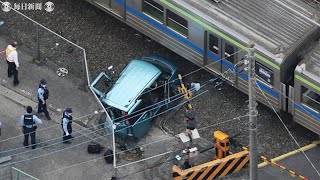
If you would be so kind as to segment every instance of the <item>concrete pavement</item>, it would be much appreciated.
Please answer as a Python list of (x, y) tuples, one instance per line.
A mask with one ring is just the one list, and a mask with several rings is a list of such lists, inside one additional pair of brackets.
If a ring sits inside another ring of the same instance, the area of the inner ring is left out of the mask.
[[(304, 177), (311, 180), (316, 179), (320, 179), (319, 175), (317, 173), (310, 163), (308, 162), (306, 158), (303, 154), (302, 152), (297, 152), (296, 154), (283, 158), (282, 160), (276, 161), (277, 163), (283, 166), (287, 169), (294, 171), (295, 173)], [(290, 179), (297, 179), (295, 178), (290, 176), (288, 172), (285, 172), (278, 168), (270, 165), (263, 168), (262, 169), (263, 173), (261, 173), (261, 177), (272, 177), (272, 179), (279, 179), (280, 176), (281, 178), (281, 174), (286, 174), (289, 180)], [(318, 171), (319, 171), (320, 167), (320, 146), (318, 145), (310, 149), (305, 151), (305, 153)]]
[[(79, 82), (83, 82), (82, 81), (81, 77), (77, 77), (76, 79), (70, 75), (71, 76), (59, 77), (56, 73), (57, 69), (53, 69), (50, 67), (45, 65), (39, 66), (34, 61), (34, 57), (28, 54), (25, 47), (23, 46), (18, 48), (19, 65), (20, 63), (19, 74), (19, 79), (20, 83), (17, 87), (13, 87), (13, 78), (7, 78), (7, 66), (6, 62), (2, 61), (0, 68), (0, 81), (1, 85), (27, 97), (32, 100), (37, 101), (37, 91), (39, 83), (41, 79), (47, 79), (47, 86), (50, 92), (50, 95), (48, 101), (48, 105), (51, 110), (59, 111), (63, 110), (67, 107), (72, 107), (74, 116), (79, 117), (92, 113), (97, 110), (101, 109), (93, 95), (89, 92), (80, 91), (78, 88), (79, 86)], [(0, 36), (0, 50), (6, 49), (7, 45), (12, 41), (4, 36)], [(5, 55), (1, 53), (1, 59), (5, 60)], [(84, 118), (78, 120), (84, 122), (88, 119)]]
[[(39, 126), (37, 134), (37, 144), (55, 138), (59, 139), (39, 145), (36, 150), (27, 149), (23, 148), (18, 150), (0, 154), (1, 156), (12, 155), (12, 160), (6, 164), (17, 162), (56, 151), (61, 151), (59, 152), (35, 159), (11, 165), (31, 175), (40, 179), (77, 179), (81, 180), (90, 179), (96, 180), (107, 179), (112, 176), (113, 168), (111, 164), (106, 164), (101, 154), (93, 155), (87, 153), (87, 143), (67, 150), (62, 150), (69, 146), (88, 141), (88, 138), (83, 137), (73, 140), (73, 143), (69, 145), (59, 143), (61, 141), (62, 131), (60, 125), (53, 121), (43, 120), (43, 125)], [(4, 151), (22, 147), (22, 143), (23, 139), (21, 130), (18, 119), (25, 111), (25, 107), (19, 103), (0, 94), (0, 112), (4, 120), (3, 135), (0, 140), (0, 151)], [(136, 163), (128, 166), (124, 166), (118, 169), (118, 175), (124, 179), (168, 179), (171, 162), (164, 162), (169, 158), (170, 154), (150, 159), (147, 161)], [(159, 154), (167, 152), (179, 143), (175, 139), (165, 134), (157, 128), (152, 128), (146, 137), (138, 143), (141, 144), (151, 143), (155, 141), (166, 139), (153, 145), (143, 147), (144, 154), (141, 159), (150, 157)], [(125, 158), (126, 155), (120, 154), (117, 163), (121, 166), (132, 162)], [(29, 151), (29, 153), (22, 154), (15, 156), (12, 154)], [(53, 127), (41, 132), (41, 129), (49, 126)], [(5, 140), (14, 136), (21, 136), (16, 138), (5, 141)], [(74, 133), (75, 138), (82, 135), (78, 133)], [(8, 107), (16, 110), (12, 112), (8, 111)], [(80, 126), (76, 126), (75, 130), (78, 131)], [(20, 102), (28, 102), (25, 98)], [(54, 143), (58, 144), (51, 146), (49, 145)], [(52, 114), (54, 118), (58, 115)], [(0, 169), (4, 167), (0, 164)]]
[[(0, 151), (5, 151), (17, 148), (17, 150), (4, 153), (1, 153), (1, 156), (11, 155), (12, 160), (6, 163), (0, 165), (0, 169), (5, 167), (3, 166), (7, 164), (10, 168), (11, 163), (17, 162), (56, 151), (61, 150), (75, 144), (84, 142), (89, 140), (86, 136), (75, 139), (71, 145), (68, 145), (61, 143), (62, 132), (60, 124), (58, 124), (54, 121), (43, 120), (43, 125), (39, 126), (37, 134), (37, 143), (43, 142), (54, 138), (58, 139), (36, 146), (38, 148), (34, 150), (23, 148), (22, 143), (23, 139), (19, 121), (20, 116), (25, 113), (25, 106), (2, 95), (0, 95), (0, 112), (3, 122), (2, 135), (0, 139)], [(72, 165), (76, 163), (80, 163), (95, 158), (101, 157), (101, 154), (94, 155), (88, 154), (86, 149), (88, 143), (73, 148), (49, 155), (19, 163), (12, 164), (15, 167), (31, 175), (40, 179), (104, 179), (111, 176), (112, 166), (105, 163), (103, 158), (99, 161), (94, 161), (78, 167), (71, 170), (67, 169), (56, 173), (46, 175), (45, 173)], [(60, 114), (52, 114), (53, 118), (58, 118)], [(53, 127), (46, 130), (41, 131), (42, 128), (48, 127), (49, 126)], [(78, 133), (74, 133), (75, 138), (82, 135)], [(18, 137), (6, 141), (5, 140), (14, 136), (18, 136)], [(79, 130), (79, 126), (74, 126), (75, 131)], [(104, 169), (100, 173), (96, 173), (98, 169)], [(15, 154), (30, 151), (24, 154), (14, 155)], [(55, 145), (50, 146), (50, 144), (58, 143)], [(22, 102), (27, 102), (24, 98)], [(63, 174), (67, 172), (67, 176)]]

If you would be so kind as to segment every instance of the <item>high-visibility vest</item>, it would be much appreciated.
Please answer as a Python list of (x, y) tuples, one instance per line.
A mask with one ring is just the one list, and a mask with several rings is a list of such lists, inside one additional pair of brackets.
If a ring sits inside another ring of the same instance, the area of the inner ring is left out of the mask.
[(16, 51), (15, 49), (10, 50), (8, 47), (6, 50), (6, 58), (8, 62), (14, 62), (14, 60), (12, 59), (8, 59), (10, 53)]

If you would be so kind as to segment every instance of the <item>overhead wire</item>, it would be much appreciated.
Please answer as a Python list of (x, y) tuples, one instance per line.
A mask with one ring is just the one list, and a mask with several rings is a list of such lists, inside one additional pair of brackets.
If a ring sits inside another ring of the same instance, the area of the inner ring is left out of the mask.
[[(155, 109), (160, 108), (163, 106), (167, 105), (166, 101), (168, 101), (168, 99), (164, 99), (164, 100), (158, 102), (150, 105), (141, 109), (138, 111), (136, 112), (140, 112), (140, 113), (130, 116), (125, 120), (118, 122), (116, 123), (121, 123), (134, 118), (146, 112), (151, 111)], [(9, 150), (1, 151), (0, 154), (3, 153), (12, 151), (20, 149), (24, 149), (26, 147), (30, 147), (36, 145), (44, 144), (44, 143), (52, 141), (60, 138), (59, 136), (58, 138), (54, 138), (43, 142), (37, 143), (33, 145), (32, 144), (28, 146), (22, 147), (17, 148)], [(177, 94), (169, 98), (170, 102), (173, 102), (185, 96), (182, 94)], [(21, 135), (20, 135), (13, 137), (0, 141), (0, 142), (12, 139), (18, 137), (24, 136), (24, 134), (23, 134)], [(127, 117), (124, 115), (113, 119), (113, 121)], [(62, 124), (58, 124), (53, 126), (52, 126), (41, 129), (39, 130), (42, 130), (54, 127), (55, 126), (60, 125)], [(105, 123), (101, 123), (93, 126), (90, 127), (92, 128), (100, 126)], [(88, 129), (83, 129), (81, 130), (73, 132), (75, 133), (79, 133)], [(96, 113), (92, 113), (76, 119), (79, 119), (89, 115), (95, 114)], [(210, 82), (210, 80), (200, 86), (201, 88), (205, 86), (207, 82)], [(153, 108), (146, 111), (142, 111), (151, 107), (152, 107), (154, 107)], [(155, 105), (163, 103), (165, 103), (159, 106), (155, 106)], [(191, 92), (195, 90), (192, 87)], [(177, 96), (179, 96), (178, 98), (172, 99)], [(101, 130), (103, 129), (98, 129)], [(80, 136), (81, 137), (84, 135)], [(86, 133), (85, 135), (87, 135)], [(78, 138), (77, 136), (76, 138)]]
[[(182, 76), (183, 77), (185, 77), (189, 75), (193, 74), (202, 69), (208, 66), (212, 65), (221, 61), (225, 59), (226, 58), (222, 58), (205, 66), (198, 68), (198, 69), (187, 74)], [(142, 93), (141, 96), (152, 91), (164, 86), (165, 86), (165, 84), (161, 84), (163, 85), (160, 85), (152, 89)], [(57, 125), (53, 125), (48, 127), (42, 128), (36, 131), (38, 132), (51, 128), (56, 127), (54, 126), (58, 126), (61, 124), (55, 124)], [(0, 140), (0, 142), (2, 142), (16, 138), (24, 136), (24, 134), (23, 134), (16, 136), (5, 139), (4, 140)], [(244, 50), (240, 50), (236, 52), (230, 55), (232, 56)], [(177, 77), (176, 79), (172, 80), (167, 83), (168, 84), (177, 80), (179, 79)], [(113, 108), (110, 106), (108, 107), (105, 108), (108, 109)], [(89, 114), (83, 116), (87, 116), (93, 114), (95, 113), (93, 113)], [(81, 116), (80, 118), (76, 118), (78, 119), (82, 118)], [(222, 72), (221, 74), (223, 74)]]
[[(153, 144), (154, 144), (167, 140), (174, 139), (174, 137), (166, 137), (168, 138), (159, 139), (161, 140), (154, 141), (140, 145), (121, 151), (116, 152), (115, 154), (122, 154), (126, 152), (128, 152), (132, 150), (134, 150), (138, 148), (147, 146)], [(105, 157), (109, 157), (114, 155), (112, 153), (111, 155), (107, 155), (102, 157), (91, 159), (90, 160), (79, 163), (73, 164), (69, 166), (45, 173), (46, 175), (59, 171), (73, 167), (83, 164), (94, 161), (105, 158)]]
[(122, 165), (115, 167), (118, 168), (119, 168), (130, 165), (141, 162), (147, 160), (157, 157), (167, 154), (174, 152), (172, 151), (168, 151), (166, 152), (152, 156), (147, 158), (136, 161)]
[[(65, 141), (60, 141), (55, 143), (47, 145), (46, 146), (35, 149), (29, 151), (25, 151), (18, 153), (12, 154), (9, 156), (14, 156), (22, 154), (29, 153), (35, 151), (51, 146), (58, 144)], [(101, 128), (96, 130), (95, 131), (80, 135), (81, 136), (74, 137), (74, 139), (80, 138), (87, 135), (92, 134), (96, 132), (104, 129), (107, 128), (106, 126), (105, 128)], [(52, 139), (42, 142), (32, 145), (32, 144), (28, 146), (30, 146), (39, 145), (48, 142), (61, 138), (62, 137), (60, 137)], [(12, 151), (20, 149), (24, 149), (26, 147), (21, 147), (13, 149), (0, 152), (3, 153)], [(146, 111), (140, 113), (130, 117), (127, 119), (130, 119), (140, 115), (146, 112)], [(174, 96), (180, 95), (182, 97), (179, 97), (171, 101), (172, 102), (173, 102), (183, 97), (185, 95), (183, 95), (178, 94)], [(160, 107), (153, 107), (153, 108), (148, 110), (147, 112), (161, 107), (167, 104), (162, 104), (164, 105), (160, 105)], [(207, 85), (206, 83), (211, 81), (210, 80), (200, 86), (201, 88)], [(126, 116), (124, 116), (114, 119), (115, 120), (125, 117)], [(192, 88), (191, 91), (193, 91), (196, 89)], [(119, 122), (124, 122), (125, 120), (121, 121)], [(81, 129), (80, 131), (75, 131), (77, 132), (81, 132)], [(159, 103), (154, 103), (157, 104), (162, 102), (157, 102)], [(155, 105), (153, 104), (154, 105), (150, 105), (150, 107)], [(86, 129), (82, 130), (83, 131), (88, 129)], [(100, 125), (103, 124), (102, 122)], [(99, 126), (99, 123), (98, 125), (95, 126)], [(164, 99), (163, 101), (165, 101)], [(175, 108), (174, 106), (173, 108)]]
[[(226, 58), (221, 58), (221, 59), (211, 63), (203, 67), (201, 67), (187, 74), (182, 76), (183, 77), (185, 77), (195, 73), (200, 70), (207, 66), (209, 66), (219, 62)], [(56, 126), (58, 126), (61, 124), (57, 124), (55, 125), (37, 130), (37, 132), (42, 131), (46, 129), (52, 128)], [(159, 88), (165, 85), (165, 84), (157, 86), (157, 87), (143, 93), (141, 95), (145, 94)], [(12, 139), (19, 137), (25, 136), (22, 134), (20, 135), (2, 140), (0, 142), (6, 141)], [(1, 153), (3, 153), (16, 150), (18, 149), (22, 149), (25, 147), (20, 147), (12, 150), (8, 150), (0, 152)], [(59, 138), (54, 138), (54, 139), (43, 142), (37, 143), (39, 144), (43, 144), (43, 143), (52, 141)], [(224, 74), (230, 70), (231, 69), (227, 69), (225, 72), (219, 74), (219, 76), (223, 75)], [(236, 52), (230, 55), (232, 56), (244, 50), (240, 50)], [(125, 117), (126, 116), (121, 116), (123, 117), (120, 117), (112, 120), (114, 121), (118, 119), (121, 119)], [(142, 109), (146, 109), (155, 105), (156, 104), (154, 104), (144, 108)], [(168, 85), (170, 82), (174, 82), (176, 80), (178, 80), (178, 78), (168, 82)], [(129, 117), (129, 119), (130, 119), (139, 115), (139, 114), (136, 115), (132, 117)], [(90, 113), (92, 114), (85, 115), (84, 117), (90, 115), (95, 113)], [(95, 126), (99, 126), (105, 123), (102, 123)], [(79, 132), (84, 131), (88, 129), (86, 129), (82, 130)], [(105, 108), (108, 109), (112, 107), (110, 107)], [(30, 145), (26, 147), (29, 147), (33, 145)], [(208, 81), (207, 81), (208, 83), (211, 79)], [(125, 120), (121, 121), (124, 122)], [(167, 101), (165, 100), (164, 100), (162, 101)], [(144, 112), (140, 113), (142, 114)], [(140, 110), (139, 111), (143, 111), (141, 110)], [(159, 101), (158, 103), (160, 103)], [(83, 118), (82, 116), (81, 118)], [(80, 119), (79, 117), (78, 119)]]
[[(55, 170), (44, 174), (50, 174), (54, 172), (60, 171), (65, 169), (77, 166), (83, 164), (93, 161), (101, 159), (109, 156), (113, 156), (113, 154), (111, 155), (109, 155), (93, 159), (83, 162), (75, 164), (72, 165), (67, 167), (56, 170)], [(242, 115), (244, 116), (239, 116), (229, 120), (217, 123), (216, 124), (204, 127), (198, 129), (199, 131), (215, 126), (226, 123), (236, 120), (239, 120), (244, 117), (248, 117), (248, 115)], [(173, 152), (171, 151), (166, 151), (168, 152), (163, 153), (147, 158), (144, 159), (139, 161), (140, 162), (147, 160), (151, 158), (152, 158), (164, 155)], [(114, 154), (117, 154), (132, 150), (138, 147), (135, 147), (128, 150), (122, 151)], [(117, 168), (123, 167), (131, 164), (130, 163), (116, 167)], [(154, 143), (150, 143), (143, 145), (139, 145), (139, 147), (142, 146), (158, 143), (156, 142)], [(210, 82), (211, 79), (207, 81), (208, 82)], [(229, 69), (226, 71), (227, 72)], [(173, 136), (172, 138), (174, 138)], [(171, 139), (170, 137), (169, 139)]]
[[(29, 153), (35, 151), (51, 146), (64, 142), (65, 141), (58, 141), (58, 142), (51, 144), (35, 149), (27, 151), (19, 152), (21, 153), (10, 154), (10, 156), (14, 156), (22, 154)], [(155, 109), (160, 108), (163, 106), (167, 105), (165, 104), (161, 104), (163, 105), (153, 107), (147, 111), (145, 111), (130, 117), (128, 119), (120, 121), (119, 123), (124, 122), (129, 119), (131, 119), (137, 116), (139, 116), (146, 112), (150, 112)], [(83, 134), (79, 136), (74, 137), (74, 139), (77, 139), (83, 137), (87, 135), (92, 134), (98, 131), (108, 128), (109, 127), (105, 127), (103, 128), (99, 128), (96, 130), (92, 131), (88, 133)], [(35, 145), (38, 145), (58, 139), (62, 138), (60, 137), (56, 138), (50, 139), (49, 140), (42, 142), (34, 144), (32, 144), (28, 146), (27, 147), (31, 147)], [(20, 147), (12, 149), (3, 151), (0, 152), (1, 153), (2, 153), (14, 151), (20, 149), (24, 149), (25, 147)], [(174, 96), (180, 95), (181, 96), (171, 101), (172, 102), (173, 102), (183, 97), (185, 95), (183, 95), (178, 94)], [(162, 102), (162, 101), (151, 105), (146, 108), (151, 107)], [(126, 116), (122, 116), (115, 119), (113, 120), (117, 120), (125, 117)], [(105, 123), (101, 123), (99, 124), (91, 127), (97, 127)], [(88, 129), (82, 129), (84, 130), (74, 131), (80, 133), (81, 132), (86, 130)], [(162, 100), (164, 101), (166, 100)]]
[(240, 116), (230, 119), (229, 120), (214, 124), (215, 125), (204, 126), (206, 127), (196, 128), (200, 131), (208, 128), (215, 126), (226, 123), (236, 120), (240, 120), (242, 118), (250, 116), (248, 115), (244, 115)]
[[(38, 130), (37, 131), (37, 132), (41, 132), (41, 131), (49, 129), (57, 126), (61, 126), (61, 124), (59, 123), (51, 126), (45, 127), (44, 127)], [(0, 142), (8, 141), (9, 140), (24, 136), (25, 134), (21, 134), (21, 135), (14, 136), (6, 139), (0, 140)], [(75, 118), (73, 121), (84, 118), (88, 116), (90, 116), (96, 114), (95, 112), (91, 113), (90, 113), (80, 117)], [(98, 113), (102, 111), (100, 110), (99, 110)], [(26, 134), (30, 134), (31, 133), (26, 133)], [(1, 154), (2, 152), (2, 151), (0, 152)]]
[[(213, 62), (199, 68), (197, 68), (197, 69), (186, 74), (181, 76), (182, 78), (188, 76), (197, 72), (208, 67), (220, 62), (221, 61), (226, 59), (228, 57), (225, 57)], [(158, 88), (165, 86), (165, 84), (161, 84), (163, 85), (159, 85), (158, 87), (145, 92), (143, 94), (150, 92)], [(234, 55), (243, 51), (244, 50), (241, 50), (237, 51), (232, 54), (230, 54), (230, 57)], [(167, 84), (174, 82), (177, 80), (179, 80), (179, 78), (175, 78), (177, 79), (174, 79), (168, 82)], [(226, 71), (218, 74), (218, 76), (223, 74), (227, 71), (230, 71), (229, 70), (228, 68)]]
[[(105, 155), (102, 157), (91, 159), (90, 160), (79, 163), (74, 164), (69, 166), (52, 171), (45, 173), (46, 174), (50, 174), (59, 171), (63, 170), (80, 165), (94, 161), (108, 157), (113, 156), (113, 154), (105, 156)], [(114, 154), (122, 154), (122, 153), (130, 151), (140, 147), (142, 147), (150, 145), (155, 144), (162, 141), (170, 139), (174, 139), (176, 137), (170, 137), (168, 138), (164, 138), (157, 141), (152, 141), (154, 142), (147, 143), (140, 145), (137, 146), (123, 151), (120, 151)], [(244, 117), (248, 117), (250, 115), (241, 115), (228, 120), (217, 123), (213, 125), (207, 126), (200, 128), (196, 128), (200, 131), (211, 127), (216, 126), (233, 121), (238, 120), (239, 120)], [(118, 165), (117, 169), (119, 167)]]
[(255, 83), (258, 88), (265, 98), (269, 104), (269, 105), (273, 110), (282, 124), (285, 128), (288, 133), (289, 133), (290, 137), (294, 140), (295, 144), (299, 147), (300, 150), (306, 158), (311, 165), (318, 175), (320, 178), (320, 174), (319, 172), (315, 166), (311, 161), (304, 151), (305, 150), (302, 150), (300, 145), (294, 137), (293, 135), (287, 127), (278, 113), (272, 105), (269, 99), (265, 94), (258, 84), (256, 80)]
[[(184, 77), (188, 75), (192, 74), (200, 70), (201, 69), (205, 68), (203, 67), (200, 68), (190, 73), (187, 73), (189, 74), (182, 76)], [(219, 60), (210, 64), (207, 65), (212, 65), (212, 64), (220, 62), (222, 59)], [(233, 54), (231, 55), (233, 55), (241, 51), (243, 50), (241, 50), (237, 52), (236, 52)], [(156, 87), (158, 88), (162, 87), (160, 86)], [(129, 128), (130, 127), (127, 127), (123, 129)], [(185, 102), (181, 104), (187, 103)], [(93, 141), (91, 140), (87, 142)], [(156, 89), (155, 87), (153, 90)], [(229, 70), (228, 68), (227, 72)], [(146, 93), (149, 91), (145, 92)], [(197, 95), (198, 96), (201, 94)], [(162, 113), (158, 114), (159, 115)], [(221, 74), (223, 74), (222, 72)], [(206, 90), (205, 92), (207, 92)], [(81, 144), (83, 144), (82, 142)]]
[[(77, 146), (84, 143), (85, 142), (78, 144)], [(236, 119), (239, 119), (243, 116), (241, 116)], [(196, 97), (202, 94), (202, 93), (200, 94), (196, 96)], [(206, 128), (211, 127), (213, 126), (209, 126)], [(195, 97), (191, 99), (189, 100), (191, 100), (195, 98)], [(202, 92), (204, 93), (207, 92), (206, 90), (205, 92)], [(234, 120), (235, 120), (235, 118), (231, 119)], [(187, 103), (185, 102), (181, 104)], [(92, 141), (91, 139), (89, 142)], [(205, 128), (200, 128), (203, 129)], [(17, 163), (19, 162), (14, 162)], [(229, 120), (228, 122), (230, 122)], [(52, 151), (51, 153), (53, 153)], [(209, 81), (210, 81), (210, 80), (209, 79)], [(169, 110), (170, 110), (170, 109), (169, 108)], [(167, 109), (167, 111), (168, 111), (168, 110)], [(163, 113), (164, 113), (164, 112), (163, 111)], [(158, 115), (159, 115), (159, 114), (158, 113)], [(140, 123), (141, 123), (141, 122), (140, 121)], [(127, 128), (128, 128), (128, 127), (127, 126)], [(145, 158), (145, 160), (146, 160), (146, 159)]]
[[(31, 158), (26, 159), (17, 161), (2, 165), (0, 163), (0, 167), (11, 165), (27, 161), (35, 159), (46, 156), (60, 152), (64, 151), (65, 150), (73, 148), (81, 145), (87, 143), (101, 138), (105, 136), (103, 136), (95, 138), (94, 138), (87, 141), (82, 142), (75, 145), (70, 146), (59, 150), (48, 153), (43, 154), (41, 155), (35, 156)], [(155, 116), (152, 116), (140, 122), (139, 122), (135, 124), (139, 124), (148, 120), (154, 117), (158, 116), (171, 110), (175, 108), (183, 105), (187, 103), (188, 102), (183, 102), (174, 107), (166, 110), (162, 112), (161, 112)], [(209, 91), (205, 90), (207, 91), (202, 92), (191, 98), (189, 99), (191, 100), (196, 98)], [(120, 130), (126, 129), (130, 128), (130, 126), (128, 126), (122, 129)], [(109, 133), (105, 135), (106, 136), (111, 135), (113, 134), (111, 133)], [(121, 131), (119, 130), (114, 131), (116, 132)]]
[[(168, 100), (166, 99), (163, 100), (157, 103), (155, 103), (151, 105), (141, 109), (138, 111), (137, 112), (141, 111), (150, 107), (154, 108), (150, 109), (147, 111), (142, 112), (133, 116), (131, 116), (125, 120), (123, 120), (117, 123), (120, 123), (133, 118), (142, 114), (146, 112), (151, 111), (158, 108), (162, 107), (163, 106), (167, 105), (167, 103), (164, 104), (159, 107), (154, 107), (152, 107), (156, 105), (157, 104), (162, 104), (160, 103), (164, 102)], [(168, 99), (172, 102), (173, 102), (183, 97), (185, 95), (177, 94), (173, 96)], [(21, 148), (11, 149), (13, 150), (8, 150), (0, 152), (1, 153), (7, 152), (19, 149), (24, 149), (24, 147), (19, 147)], [(207, 85), (207, 83), (212, 81), (212, 78), (201, 85), (200, 88), (201, 88)], [(47, 141), (35, 144), (36, 145), (43, 144), (43, 143), (52, 141), (56, 139), (57, 139), (61, 138), (59, 137)], [(124, 118), (126, 116), (123, 116), (113, 119), (114, 121), (120, 119)], [(45, 146), (45, 147), (54, 145), (60, 143), (58, 142), (53, 144)], [(171, 100), (170, 99), (173, 98), (179, 95), (181, 96), (175, 99)], [(99, 124), (91, 127), (96, 127), (101, 125), (105, 123), (103, 123)], [(75, 138), (79, 138), (88, 134), (86, 134), (82, 135)], [(76, 131), (74, 132), (79, 132), (83, 131), (88, 129), (82, 129), (84, 130)], [(195, 90), (194, 88), (190, 88), (191, 92)], [(31, 152), (29, 151), (25, 151), (27, 152), (22, 152), (24, 153)], [(105, 129), (103, 128), (99, 129), (97, 130), (100, 130)], [(32, 146), (34, 145), (30, 145), (28, 146)], [(87, 133), (90, 134), (92, 133)], [(18, 154), (13, 154), (16, 155)], [(217, 79), (216, 77), (215, 79)], [(43, 146), (42, 148), (44, 148)], [(13, 156), (12, 154), (11, 156)]]
[[(51, 126), (50, 126), (42, 128), (36, 131), (38, 132), (38, 133), (44, 130), (46, 130), (57, 126), (61, 126), (61, 124), (59, 123)], [(153, 106), (164, 102), (168, 100), (167, 99), (163, 99), (165, 100), (160, 101), (149, 106), (143, 108), (138, 111), (141, 111), (148, 108)], [(14, 136), (3, 140), (0, 140), (0, 142), (2, 142), (13, 139), (24, 136), (25, 134), (21, 134), (21, 135)], [(71, 122), (76, 120), (84, 118), (88, 116), (96, 114), (94, 111), (93, 113), (87, 114), (83, 116), (73, 119)], [(169, 101), (172, 97), (173, 98), (179, 95), (182, 97), (185, 95), (177, 94), (169, 98)], [(122, 116), (120, 117), (119, 117), (113, 120), (117, 120), (125, 117), (126, 116)], [(141, 113), (129, 118), (130, 119), (137, 116), (142, 114), (143, 112)], [(99, 110), (98, 113), (104, 112), (103, 110)], [(105, 109), (109, 109), (113, 107), (110, 107), (112, 106), (108, 107)], [(102, 125), (100, 124), (104, 124), (102, 123), (97, 125), (96, 126)], [(31, 134), (32, 132), (28, 133), (25, 133), (27, 134)], [(0, 152), (1, 154), (3, 151)]]

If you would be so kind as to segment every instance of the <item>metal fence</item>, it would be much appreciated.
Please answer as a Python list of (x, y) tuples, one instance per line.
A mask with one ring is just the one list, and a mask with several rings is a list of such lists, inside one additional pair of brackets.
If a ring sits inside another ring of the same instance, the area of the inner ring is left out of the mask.
[(39, 179), (32, 176), (14, 167), (7, 167), (5, 168), (1, 168), (0, 171), (0, 179), (3, 180), (39, 180)]
[(39, 65), (46, 65), (52, 69), (57, 70), (62, 67), (68, 70), (69, 74), (67, 75), (81, 81), (77, 81), (79, 86), (86, 86), (87, 82), (87, 79), (85, 67), (85, 54), (84, 49), (63, 37), (63, 35), (55, 32), (47, 28), (21, 13), (17, 11), (11, 10), (8, 12), (0, 11), (0, 15), (1, 19), (4, 23), (0, 29), (0, 33), (5, 36), (10, 37), (10, 39), (18, 41), (23, 50), (33, 57), (33, 62)]
[(12, 167), (12, 178), (10, 179), (15, 180), (40, 180), (36, 178), (18, 169), (14, 167)]

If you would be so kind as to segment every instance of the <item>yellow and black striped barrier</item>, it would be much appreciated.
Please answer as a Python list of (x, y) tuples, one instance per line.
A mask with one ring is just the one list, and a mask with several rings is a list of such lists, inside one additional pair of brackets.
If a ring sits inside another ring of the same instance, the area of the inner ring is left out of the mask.
[(283, 170), (288, 172), (292, 177), (295, 177), (303, 180), (307, 180), (309, 179), (305, 177), (296, 173), (295, 171), (288, 169), (285, 167), (271, 160), (268, 160), (266, 157), (262, 156), (261, 155), (262, 160), (267, 163), (279, 168)]
[(185, 170), (180, 169), (179, 167), (175, 165), (172, 167), (173, 177), (174, 180), (180, 180), (184, 179), (191, 180), (201, 180), (206, 179), (210, 180), (211, 179), (220, 178), (228, 174), (239, 171), (249, 163), (249, 151), (245, 150), (244, 151), (230, 155), (224, 158), (208, 162)]
[(192, 105), (190, 104), (189, 99), (191, 98), (192, 94), (190, 90), (187, 90), (187, 89), (184, 84), (182, 80), (182, 78), (181, 74), (178, 74), (178, 78), (180, 82), (180, 86), (182, 87), (178, 87), (179, 94), (180, 93), (185, 94), (185, 98), (187, 101), (187, 105), (189, 110), (193, 109), (192, 108)]

